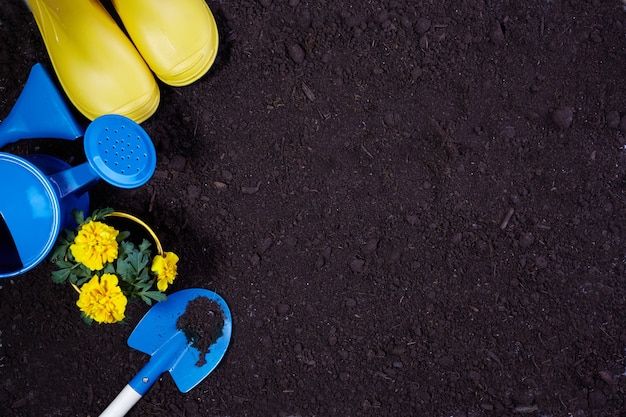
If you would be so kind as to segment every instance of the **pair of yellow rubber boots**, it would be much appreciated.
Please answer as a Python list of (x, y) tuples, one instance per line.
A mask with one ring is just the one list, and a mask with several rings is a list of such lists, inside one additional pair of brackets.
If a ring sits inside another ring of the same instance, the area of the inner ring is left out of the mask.
[(33, 14), (44, 41), (49, 56), (60, 83), (70, 101), (85, 116), (91, 120), (105, 114), (120, 114), (140, 123), (150, 117), (157, 109), (160, 99), (160, 91), (154, 75), (167, 84), (174, 86), (182, 86), (190, 84), (203, 76), (214, 62), (218, 46), (218, 32), (214, 18), (205, 0), (110, 0), (130, 39), (124, 33), (99, 0), (25, 0)]

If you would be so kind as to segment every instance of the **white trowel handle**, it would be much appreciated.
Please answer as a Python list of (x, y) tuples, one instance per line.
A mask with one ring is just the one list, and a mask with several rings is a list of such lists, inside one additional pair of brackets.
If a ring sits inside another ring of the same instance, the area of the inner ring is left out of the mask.
[(123, 389), (108, 407), (104, 411), (99, 417), (121, 417), (125, 416), (128, 411), (141, 399), (142, 395), (136, 392), (130, 385), (126, 385)]

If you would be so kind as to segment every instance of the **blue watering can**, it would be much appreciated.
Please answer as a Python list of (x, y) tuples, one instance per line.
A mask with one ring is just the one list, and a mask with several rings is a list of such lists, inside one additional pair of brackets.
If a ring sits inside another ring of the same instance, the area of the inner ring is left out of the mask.
[(74, 140), (82, 136), (87, 162), (73, 167), (55, 157), (47, 155), (29, 155), (21, 157), (0, 151), (0, 224), (0, 279), (21, 274), (33, 268), (45, 258), (54, 245), (60, 231), (73, 223), (71, 212), (74, 208), (88, 213), (89, 199), (87, 191), (102, 179), (119, 188), (134, 188), (142, 185), (150, 179), (156, 167), (156, 152), (149, 136), (137, 123), (121, 115), (104, 115), (97, 118), (84, 129), (76, 120), (62, 96), (41, 64), (37, 64), (32, 68), (25, 86), (9, 115), (0, 125), (0, 148), (19, 139), (50, 138)]

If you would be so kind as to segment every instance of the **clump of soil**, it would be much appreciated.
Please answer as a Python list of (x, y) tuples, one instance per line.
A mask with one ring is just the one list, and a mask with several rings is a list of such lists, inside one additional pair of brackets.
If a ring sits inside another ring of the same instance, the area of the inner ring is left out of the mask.
[(218, 303), (204, 296), (200, 296), (190, 301), (187, 306), (185, 312), (181, 315), (177, 321), (176, 327), (184, 332), (192, 346), (200, 352), (200, 357), (195, 366), (200, 367), (207, 363), (206, 359), (206, 355), (210, 350), (210, 346), (214, 344), (223, 333), (224, 321), (224, 315)]

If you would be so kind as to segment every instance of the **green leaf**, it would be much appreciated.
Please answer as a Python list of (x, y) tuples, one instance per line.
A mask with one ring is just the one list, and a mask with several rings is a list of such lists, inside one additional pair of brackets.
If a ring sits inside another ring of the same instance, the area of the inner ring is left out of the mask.
[(119, 260), (117, 263), (116, 273), (120, 279), (126, 282), (132, 283), (134, 276), (133, 270), (131, 265), (127, 262), (123, 260)]
[(144, 268), (140, 270), (138, 274), (136, 276), (135, 281), (137, 285), (141, 284), (148, 288), (151, 286), (151, 278), (148, 272), (147, 268), (144, 267)]
[(64, 237), (67, 243), (69, 244), (73, 243), (76, 237), (76, 234), (74, 230), (67, 230), (66, 228), (65, 232), (65, 236)]
[(76, 267), (72, 268), (72, 272), (70, 274), (70, 282), (73, 282), (75, 284), (82, 284), (93, 278), (94, 275), (100, 275), (93, 271), (82, 264), (78, 264)]
[(111, 208), (104, 208), (102, 209), (97, 209), (92, 212), (91, 216), (86, 220), (100, 221), (104, 220), (105, 217), (115, 211)]
[(148, 250), (151, 245), (151, 244), (148, 240), (144, 239), (143, 239), (142, 243), (139, 246), (139, 250), (142, 252), (146, 252), (144, 251)]
[(93, 277), (76, 277), (75, 276), (76, 282), (73, 283), (80, 287), (82, 285), (86, 282), (90, 280)]
[(63, 244), (54, 247), (50, 254), (49, 259), (52, 262), (56, 262), (58, 265), (58, 260), (60, 260), (64, 259), (66, 254), (69, 247), (69, 245)]
[(53, 271), (51, 275), (52, 276), (52, 280), (54, 283), (61, 284), (65, 282), (68, 278), (70, 275), (70, 270), (68, 269), (62, 269), (57, 271)]
[(152, 300), (150, 298), (143, 294), (140, 294), (140, 298), (149, 306), (153, 305), (152, 304)]
[(96, 274), (96, 272), (91, 270), (83, 264), (79, 263), (74, 268), (76, 272), (77, 275), (82, 276), (91, 277)]
[(93, 324), (93, 319), (85, 314), (85, 313), (81, 311), (81, 316), (83, 320), (86, 324), (91, 325)]
[(135, 246), (132, 242), (124, 241), (119, 244), (118, 249), (118, 259), (122, 259), (124, 258), (130, 253), (136, 250)]
[(70, 268), (74, 267), (75, 264), (74, 263), (59, 259), (60, 260), (55, 261), (55, 265), (59, 268), (63, 269)]
[(133, 250), (127, 253), (125, 261), (127, 261), (131, 266), (135, 277), (139, 278), (141, 272), (147, 265), (149, 260), (147, 255), (145, 252), (141, 252), (134, 248), (133, 244)]
[(84, 223), (85, 221), (84, 214), (82, 211), (75, 209), (72, 210), (72, 215), (77, 224), (80, 225)]
[(119, 231), (118, 235), (116, 238), (117, 242), (119, 243), (123, 241), (130, 236), (130, 232), (128, 231)]
[(153, 300), (158, 302), (165, 301), (167, 298), (166, 294), (160, 291), (156, 291), (152, 290), (154, 291), (147, 291), (143, 293), (143, 295)]
[(60, 234), (54, 247), (49, 257), (50, 261), (54, 262), (55, 260), (69, 258), (71, 254), (69, 249), (75, 238), (73, 231), (65, 230), (60, 233)]

